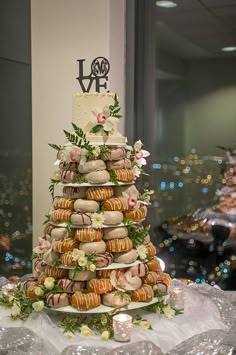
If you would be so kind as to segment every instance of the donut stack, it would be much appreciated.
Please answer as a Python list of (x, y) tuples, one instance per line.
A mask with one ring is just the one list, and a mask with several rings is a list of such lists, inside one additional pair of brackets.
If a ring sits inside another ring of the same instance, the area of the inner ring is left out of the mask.
[(60, 292), (47, 293), (45, 301), (50, 307), (56, 308), (70, 305), (79, 310), (84, 311), (104, 305), (112, 307), (122, 307), (131, 302), (150, 302), (153, 298), (153, 290), (158, 289), (166, 292), (170, 282), (168, 275), (163, 274), (158, 260), (155, 256), (156, 248), (151, 242), (148, 233), (142, 242), (146, 252), (146, 257), (140, 260), (137, 245), (131, 237), (129, 226), (140, 229), (146, 217), (147, 207), (139, 200), (140, 194), (134, 183), (135, 176), (130, 151), (125, 145), (105, 145), (92, 148), (98, 152), (96, 158), (74, 159), (79, 154), (76, 150), (65, 159), (65, 154), (59, 150), (57, 157), (60, 184), (63, 185), (62, 196), (57, 196), (53, 198), (49, 221), (44, 230), (44, 234), (37, 249), (38, 257), (34, 265), (34, 271), (35, 279), (25, 285), (26, 291), (30, 298), (35, 298), (34, 289), (40, 285), (44, 285), (47, 278), (52, 276)]

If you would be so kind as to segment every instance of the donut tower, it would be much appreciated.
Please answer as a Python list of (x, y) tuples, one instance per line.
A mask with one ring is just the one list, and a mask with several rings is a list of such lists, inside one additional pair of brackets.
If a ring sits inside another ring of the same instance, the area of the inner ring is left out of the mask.
[[(53, 291), (46, 294), (45, 301), (50, 307), (57, 308), (70, 306), (79, 311), (85, 311), (103, 306), (115, 308), (127, 306), (141, 302), (151, 303), (154, 290), (166, 291), (170, 283), (169, 275), (163, 273), (148, 231), (150, 226), (144, 225), (151, 193), (148, 189), (140, 193), (135, 186), (135, 181), (142, 171), (142, 165), (146, 163), (145, 158), (149, 153), (142, 149), (142, 142), (138, 141), (132, 146), (127, 145), (126, 138), (119, 133), (117, 126), (120, 117), (120, 108), (117, 96), (111, 93), (86, 93), (73, 96), (73, 133), (64, 131), (68, 142), (62, 146), (50, 144), (57, 152), (54, 175), (49, 189), (53, 196), (52, 204), (43, 235), (34, 251), (37, 257), (34, 265), (33, 278), (24, 284), (27, 295), (31, 298), (36, 298), (38, 288), (42, 286)], [(54, 192), (60, 189), (60, 195)]]

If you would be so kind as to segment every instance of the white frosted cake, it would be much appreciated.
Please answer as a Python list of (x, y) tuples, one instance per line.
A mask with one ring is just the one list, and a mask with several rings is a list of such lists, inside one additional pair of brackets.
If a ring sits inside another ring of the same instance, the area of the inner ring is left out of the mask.
[(115, 145), (123, 146), (126, 145), (126, 138), (119, 133), (117, 125), (121, 116), (119, 113), (120, 109), (118, 99), (114, 93), (84, 93), (82, 94), (76, 94), (73, 96), (73, 100), (72, 121), (85, 132), (87, 139), (93, 144), (100, 145), (105, 144), (110, 146)]

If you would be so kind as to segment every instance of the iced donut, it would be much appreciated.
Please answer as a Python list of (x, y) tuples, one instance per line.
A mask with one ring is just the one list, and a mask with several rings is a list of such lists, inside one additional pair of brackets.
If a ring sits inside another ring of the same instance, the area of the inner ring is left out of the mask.
[(100, 205), (97, 201), (82, 199), (77, 199), (74, 203), (74, 207), (75, 211), (90, 212), (94, 212), (100, 209)]
[(110, 181), (110, 175), (107, 170), (103, 170), (99, 171), (96, 171), (85, 174), (84, 175), (85, 180), (89, 183), (94, 184), (101, 184), (106, 183)]
[(72, 267), (76, 266), (77, 262), (74, 259), (71, 251), (67, 252), (61, 255), (61, 264), (66, 267)]
[(108, 228), (104, 229), (104, 240), (119, 239), (125, 238), (128, 237), (128, 228), (126, 227), (114, 227), (112, 228)]
[(91, 213), (87, 212), (76, 212), (71, 215), (71, 223), (76, 226), (91, 225), (92, 222), (91, 217)]
[(131, 272), (132, 276), (136, 276), (143, 277), (148, 274), (149, 270), (147, 265), (144, 263), (140, 263), (137, 265), (133, 266), (128, 270)]
[(78, 171), (78, 163), (76, 162), (68, 162), (70, 163), (63, 161), (61, 161), (59, 165), (59, 169), (65, 171)]
[(140, 222), (144, 220), (146, 216), (146, 208), (147, 207), (143, 206), (138, 209), (133, 210), (129, 211), (125, 211), (124, 214), (125, 218), (136, 222)]
[(110, 161), (123, 159), (126, 158), (127, 153), (125, 149), (126, 148), (119, 147), (117, 148), (111, 148), (109, 152), (107, 152), (104, 154), (102, 154), (102, 159), (105, 160), (110, 160)]
[(113, 188), (109, 186), (105, 187), (91, 187), (87, 189), (86, 196), (88, 200), (103, 201), (113, 197), (114, 193)]
[(52, 222), (61, 223), (65, 223), (70, 222), (71, 217), (72, 215), (72, 211), (63, 209), (58, 209), (53, 211), (52, 212), (50, 218)]
[(71, 301), (71, 305), (77, 309), (82, 310), (87, 310), (92, 309), (99, 306), (101, 303), (101, 296), (93, 292), (85, 293), (83, 293), (79, 291), (76, 291), (72, 296)]
[(123, 182), (131, 182), (133, 181), (135, 176), (133, 170), (129, 169), (115, 169), (113, 170), (115, 174), (118, 181)]
[(101, 171), (106, 169), (106, 166), (103, 160), (99, 159), (95, 160), (91, 160), (82, 164), (79, 164), (78, 171), (79, 169), (79, 172), (84, 174), (97, 171)]
[(77, 199), (82, 198), (82, 199), (86, 197), (86, 192), (87, 188), (85, 187), (78, 187), (64, 186), (63, 189), (63, 196), (72, 199)]
[(46, 298), (46, 302), (50, 307), (54, 308), (58, 308), (66, 306), (70, 304), (70, 296), (66, 293), (49, 293)]
[(109, 265), (113, 262), (113, 256), (112, 254), (108, 252), (103, 252), (105, 253), (98, 254), (96, 257), (97, 262), (96, 265), (97, 268), (101, 268), (105, 267)]
[(74, 281), (86, 281), (96, 277), (96, 272), (93, 272), (85, 270), (79, 271), (74, 269), (70, 269), (72, 270), (69, 270), (69, 274), (68, 275), (69, 279), (73, 280)]
[(94, 242), (101, 241), (103, 237), (103, 232), (101, 229), (87, 228), (81, 228), (83, 229), (78, 229), (76, 230), (74, 239), (83, 242)]
[(118, 211), (105, 211), (103, 212), (104, 220), (104, 224), (109, 225), (114, 225), (122, 223), (124, 217), (122, 212)]
[(158, 280), (160, 275), (157, 273), (153, 271), (151, 271), (144, 277), (143, 278), (143, 283), (146, 284), (152, 285), (152, 286), (156, 284)]
[(146, 264), (150, 272), (151, 271), (162, 272), (160, 264), (160, 262), (157, 258), (153, 258), (153, 259), (147, 262)]
[(150, 302), (153, 298), (153, 290), (151, 286), (146, 284), (145, 283), (142, 287), (134, 291), (131, 291), (131, 300), (134, 302)]
[(122, 197), (114, 197), (102, 202), (102, 207), (103, 207), (105, 211), (124, 211), (128, 210), (128, 201), (126, 198)]
[(62, 209), (73, 210), (74, 206), (74, 200), (69, 199), (64, 197), (55, 197), (53, 201), (53, 205), (54, 209)]
[(153, 258), (156, 254), (157, 251), (155, 246), (150, 242), (151, 243), (149, 243), (145, 245), (147, 253), (147, 255), (151, 258)]
[(48, 275), (44, 272), (42, 272), (38, 277), (38, 284), (43, 285), (44, 285), (44, 283), (45, 279), (50, 275)]
[(72, 230), (72, 233), (70, 232), (65, 228), (61, 227), (62, 228), (58, 227), (59, 228), (55, 227), (57, 228), (53, 228), (51, 232), (51, 237), (55, 240), (57, 240), (69, 238), (69, 236), (71, 236), (73, 232)]
[(114, 239), (106, 241), (106, 247), (109, 252), (117, 253), (126, 252), (130, 251), (132, 249), (133, 245), (132, 241), (128, 238), (125, 238), (121, 239)]
[(79, 248), (79, 242), (71, 238), (68, 238), (68, 239), (56, 241), (53, 244), (52, 248), (54, 252), (63, 253), (70, 251), (73, 251), (74, 248)]
[(132, 263), (137, 260), (138, 256), (137, 250), (136, 249), (132, 249), (126, 253), (115, 253), (114, 256), (114, 262), (119, 263), (129, 264)]
[(79, 246), (79, 249), (84, 251), (86, 255), (97, 254), (95, 255), (103, 253), (106, 251), (106, 243), (102, 240), (98, 242), (81, 242)]
[(73, 171), (66, 170), (61, 172), (61, 182), (64, 183), (72, 183), (81, 176), (78, 172), (74, 171)]
[(109, 279), (92, 279), (87, 282), (87, 290), (90, 292), (94, 292), (98, 294), (105, 294), (111, 291), (112, 291), (113, 288), (111, 283)]
[(83, 290), (85, 287), (85, 282), (81, 281), (73, 281), (69, 279), (65, 278), (58, 280), (57, 285), (66, 292), (69, 293), (73, 293), (77, 291)]
[(48, 236), (47, 235), (51, 236), (51, 233), (52, 231), (55, 227), (52, 225), (51, 224), (47, 224), (44, 229), (44, 236)]
[(62, 278), (66, 277), (68, 274), (68, 270), (47, 265), (46, 270), (45, 268), (45, 273), (49, 276), (55, 278), (55, 279)]
[(130, 159), (124, 158), (124, 159), (113, 161), (108, 161), (107, 164), (107, 168), (108, 170), (119, 169), (131, 169), (132, 167), (132, 165)]
[(130, 299), (121, 293), (119, 294), (116, 292), (112, 292), (102, 296), (102, 304), (103, 304), (110, 307), (119, 308), (127, 306), (130, 302)]
[(113, 271), (114, 271), (117, 273), (115, 274), (116, 278), (118, 278), (125, 273), (128, 269), (124, 268), (120, 269), (113, 269), (115, 270), (111, 269), (101, 270), (97, 270), (97, 276), (100, 278), (106, 278), (110, 279), (110, 276)]
[(44, 260), (40, 259), (37, 259), (34, 263), (34, 270), (37, 272), (44, 272), (47, 265)]

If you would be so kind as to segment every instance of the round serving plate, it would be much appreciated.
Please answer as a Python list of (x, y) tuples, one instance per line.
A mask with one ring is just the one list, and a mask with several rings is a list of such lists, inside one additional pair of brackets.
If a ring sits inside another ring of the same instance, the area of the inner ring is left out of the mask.
[(118, 182), (118, 181), (115, 183), (111, 182), (103, 183), (104, 184), (98, 183), (92, 183), (94, 184), (88, 183), (61, 183), (61, 182), (57, 184), (57, 186), (70, 187), (95, 187), (112, 186), (122, 186), (135, 184), (135, 181), (129, 182)]
[[(120, 223), (121, 224), (108, 225), (102, 224), (101, 227), (101, 229), (105, 228), (111, 228), (122, 227), (126, 227), (130, 226), (128, 224)], [(94, 228), (90, 225), (72, 225), (71, 223), (70, 228), (77, 229), (85, 229)], [(52, 222), (50, 221), (49, 223), (54, 226), (56, 227), (60, 227), (67, 228), (68, 224), (66, 223), (58, 223)], [(132, 224), (137, 224), (137, 222), (133, 222)], [(100, 229), (100, 228), (96, 228), (99, 229)]]
[[(58, 312), (74, 314), (82, 314), (80, 313), (87, 314), (108, 313), (116, 310), (116, 308), (103, 305), (101, 305), (97, 307), (96, 308), (84, 311), (82, 310), (78, 310), (71, 306), (66, 306), (58, 308), (50, 308), (50, 310)], [(121, 311), (125, 310), (126, 311), (130, 310), (139, 309), (153, 304), (157, 302), (158, 302), (158, 298), (154, 297), (151, 302), (133, 302), (129, 303), (126, 307), (118, 308)]]

